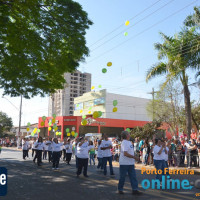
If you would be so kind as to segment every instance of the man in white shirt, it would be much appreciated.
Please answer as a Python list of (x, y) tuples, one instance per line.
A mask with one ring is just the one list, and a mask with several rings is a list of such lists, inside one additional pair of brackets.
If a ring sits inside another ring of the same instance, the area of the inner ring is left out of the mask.
[(83, 136), (82, 138), (81, 136), (80, 141), (77, 145), (77, 158), (78, 162), (77, 177), (79, 177), (79, 176), (82, 172), (82, 168), (84, 168), (83, 173), (85, 177), (88, 177), (87, 173), (88, 161), (89, 154), (88, 145), (88, 141), (84, 140)]
[(25, 137), (22, 142), (23, 158), (25, 160), (26, 157), (28, 157), (28, 153), (29, 143)]
[(110, 170), (110, 175), (114, 175), (112, 164), (112, 156), (111, 152), (112, 146), (112, 142), (108, 140), (108, 137), (105, 133), (104, 135), (104, 141), (103, 139), (100, 146), (101, 148), (103, 157), (103, 161), (104, 175), (107, 175), (107, 161), (109, 162)]
[(130, 140), (130, 133), (127, 131), (122, 131), (121, 136), (123, 140), (121, 144), (121, 151), (119, 159), (120, 169), (120, 176), (118, 186), (118, 193), (120, 194), (124, 194), (123, 189), (124, 184), (126, 176), (127, 172), (128, 173), (131, 184), (132, 190), (132, 194), (134, 195), (138, 195), (142, 194), (142, 193), (138, 191), (138, 182), (136, 178), (135, 167), (135, 159), (139, 160), (138, 159), (138, 158), (134, 156), (134, 149), (132, 144)]
[(48, 147), (48, 159), (50, 163), (52, 160), (52, 138), (48, 138), (48, 142), (47, 140), (46, 144)]

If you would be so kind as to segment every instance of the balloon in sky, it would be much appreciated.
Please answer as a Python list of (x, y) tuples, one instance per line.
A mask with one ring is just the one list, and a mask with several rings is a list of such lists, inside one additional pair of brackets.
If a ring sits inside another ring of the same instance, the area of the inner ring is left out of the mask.
[(89, 111), (88, 114), (91, 114), (91, 111)]
[(93, 118), (95, 119), (99, 117), (99, 115), (98, 111), (95, 111), (93, 114)]
[(28, 121), (27, 126), (30, 126), (32, 124), (29, 122)]
[(59, 135), (62, 135), (62, 132), (59, 132)]
[(102, 73), (106, 73), (107, 71), (106, 67), (105, 69), (104, 67), (102, 70)]
[(108, 62), (107, 65), (108, 67), (112, 66), (112, 62)]
[(94, 90), (95, 88), (95, 86), (92, 86), (91, 89)]
[(68, 138), (70, 135), (70, 133), (67, 133)]
[(40, 130), (40, 129), (38, 129), (37, 131), (39, 134)]
[(113, 106), (117, 106), (118, 102), (119, 101), (115, 100), (113, 102)]
[(69, 128), (66, 128), (66, 129), (67, 134), (70, 130)]
[(58, 129), (58, 127), (55, 127), (54, 130), (57, 131)]
[(125, 23), (126, 26), (128, 26), (130, 22), (127, 20)]
[(82, 111), (84, 110), (80, 110), (80, 113), (84, 112)]
[(43, 120), (41, 123), (41, 126), (44, 126), (45, 124)]
[(56, 135), (59, 135), (59, 132), (56, 132)]
[(89, 107), (89, 110), (92, 110), (92, 107)]
[(98, 88), (102, 88), (102, 85), (99, 85)]
[(31, 129), (29, 128), (25, 129), (28, 131)]
[(54, 117), (52, 118), (56, 118), (56, 114), (51, 115)]
[(50, 127), (52, 124), (51, 120), (48, 124)]
[(117, 107), (114, 107), (113, 110), (113, 112), (117, 112)]
[(52, 128), (50, 127), (48, 127), (48, 129), (50, 132)]
[(31, 136), (34, 136), (34, 133), (32, 131)]
[(124, 36), (128, 36), (128, 32), (124, 32)]
[(52, 123), (55, 123), (55, 119), (52, 119)]
[(85, 119), (83, 119), (81, 123), (83, 126), (87, 125), (87, 120)]
[(42, 119), (44, 122), (46, 120), (46, 116), (43, 116)]

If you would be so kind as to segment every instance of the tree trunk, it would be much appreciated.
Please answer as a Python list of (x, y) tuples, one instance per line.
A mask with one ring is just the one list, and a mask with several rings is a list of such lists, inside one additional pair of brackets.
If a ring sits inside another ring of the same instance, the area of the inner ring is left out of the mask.
[(190, 94), (189, 89), (187, 84), (184, 84), (184, 94), (185, 110), (186, 124), (188, 139), (190, 139), (190, 137), (192, 126), (192, 122), (191, 109)]

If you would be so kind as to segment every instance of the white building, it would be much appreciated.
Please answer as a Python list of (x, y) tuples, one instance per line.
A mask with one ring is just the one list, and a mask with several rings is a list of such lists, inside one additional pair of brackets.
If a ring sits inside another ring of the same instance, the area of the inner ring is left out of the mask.
[[(82, 95), (84, 96), (76, 97), (74, 100), (74, 116), (91, 115), (92, 115), (94, 111), (100, 111), (103, 113), (102, 116), (104, 118), (120, 119), (131, 120), (147, 121), (151, 121), (151, 120), (147, 115), (146, 107), (148, 102), (151, 101), (148, 99), (135, 97), (116, 94), (106, 92), (106, 90), (100, 90), (102, 91), (94, 92), (89, 92)], [(117, 112), (113, 112), (113, 107), (114, 109), (113, 102), (116, 99), (118, 103), (116, 107), (117, 107)]]
[(71, 116), (73, 115), (74, 105), (74, 98), (82, 95), (87, 92), (91, 91), (91, 74), (87, 73), (81, 73), (80, 71), (76, 71), (73, 73), (65, 73), (64, 75), (67, 85), (64, 89), (60, 90), (59, 90), (50, 97), (49, 96), (49, 101), (48, 116), (53, 116), (51, 115), (55, 114), (58, 116)]

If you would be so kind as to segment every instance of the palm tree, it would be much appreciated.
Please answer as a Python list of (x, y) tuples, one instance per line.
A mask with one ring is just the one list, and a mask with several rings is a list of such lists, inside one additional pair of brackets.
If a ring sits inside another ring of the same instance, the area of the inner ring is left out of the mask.
[[(194, 13), (193, 15), (189, 15), (184, 22), (184, 24), (188, 27), (196, 27), (194, 28), (199, 29), (200, 27), (200, 7), (194, 7)], [(197, 79), (200, 75), (200, 71), (196, 73), (195, 78)], [(200, 81), (199, 79), (198, 83)]]
[(200, 36), (197, 31), (193, 28), (189, 29), (185, 28), (173, 37), (166, 36), (164, 33), (160, 33), (164, 42), (155, 44), (155, 48), (158, 52), (158, 60), (161, 61), (157, 63), (148, 70), (146, 76), (146, 80), (147, 82), (151, 79), (157, 76), (165, 75), (166, 79), (162, 86), (165, 87), (170, 81), (179, 80), (183, 86), (184, 96), (185, 109), (187, 133), (190, 139), (191, 127), (192, 129), (191, 110), (190, 93), (188, 85), (188, 78), (189, 78), (187, 73), (188, 69), (200, 70), (200, 66), (199, 63), (200, 59), (199, 53), (200, 39), (199, 41)]

